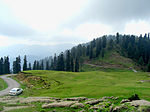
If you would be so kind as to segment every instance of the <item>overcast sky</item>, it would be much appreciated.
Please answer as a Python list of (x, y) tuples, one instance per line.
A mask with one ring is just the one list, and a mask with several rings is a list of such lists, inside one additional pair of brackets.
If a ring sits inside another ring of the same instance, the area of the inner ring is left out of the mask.
[(47, 45), (68, 44), (66, 43), (76, 44), (90, 41), (94, 38), (99, 37), (106, 34), (116, 34), (117, 31), (123, 34), (133, 34), (137, 35), (146, 33), (150, 32), (150, 0), (0, 0), (0, 48), (4, 47), (18, 44), (35, 45)]

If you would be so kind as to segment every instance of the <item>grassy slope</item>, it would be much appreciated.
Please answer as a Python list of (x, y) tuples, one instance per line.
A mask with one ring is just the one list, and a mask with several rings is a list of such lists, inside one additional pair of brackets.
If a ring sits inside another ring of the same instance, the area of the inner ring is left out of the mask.
[(8, 87), (7, 83), (2, 79), (0, 77), (0, 90), (2, 90)]
[[(43, 78), (45, 81), (50, 83), (51, 87), (48, 89), (38, 89), (40, 84), (35, 86), (31, 89), (28, 89), (24, 91), (23, 96), (42, 96), (61, 97), (70, 97), (79, 96), (92, 97), (96, 98), (104, 96), (113, 96), (128, 97), (136, 93), (142, 98), (149, 100), (150, 100), (150, 95), (149, 97), (150, 89), (150, 83), (148, 82), (140, 83), (139, 80), (147, 80), (149, 79), (147, 75), (147, 73), (141, 72), (136, 73), (132, 72), (104, 72), (100, 71), (84, 72), (75, 73), (69, 72), (48, 71), (26, 71), (27, 75), (39, 76)], [(30, 80), (30, 83), (35, 84), (36, 84), (36, 81), (34, 81)], [(60, 84), (55, 83), (55, 81), (59, 82)]]
[[(95, 59), (89, 60), (87, 57), (83, 59), (86, 60), (83, 65), (81, 69), (81, 71), (95, 71), (99, 70), (108, 71), (117, 71), (115, 70), (119, 71), (118, 70), (122, 71), (126, 70), (131, 67), (137, 69), (135, 70), (140, 70), (140, 68), (137, 63), (130, 59), (122, 56), (114, 50), (110, 51), (105, 51), (105, 56), (103, 59), (100, 55), (98, 58), (93, 58)], [(87, 65), (90, 64), (97, 65), (93, 67), (94, 66)]]

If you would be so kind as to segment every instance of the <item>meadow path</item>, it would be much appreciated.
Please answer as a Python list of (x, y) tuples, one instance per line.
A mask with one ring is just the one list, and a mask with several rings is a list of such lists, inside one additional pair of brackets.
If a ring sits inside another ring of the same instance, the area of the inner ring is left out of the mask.
[(7, 95), (12, 88), (16, 88), (20, 87), (20, 84), (16, 81), (14, 79), (7, 77), (9, 76), (16, 75), (18, 74), (11, 74), (7, 75), (4, 75), (0, 76), (0, 78), (1, 78), (7, 83), (8, 87), (5, 89), (1, 91), (0, 92), (0, 96)]

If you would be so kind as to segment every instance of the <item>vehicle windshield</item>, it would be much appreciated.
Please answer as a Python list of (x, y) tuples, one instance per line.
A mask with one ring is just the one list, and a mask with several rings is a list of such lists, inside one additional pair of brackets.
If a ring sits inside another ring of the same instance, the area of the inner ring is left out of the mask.
[(13, 91), (17, 91), (14, 89), (10, 90)]

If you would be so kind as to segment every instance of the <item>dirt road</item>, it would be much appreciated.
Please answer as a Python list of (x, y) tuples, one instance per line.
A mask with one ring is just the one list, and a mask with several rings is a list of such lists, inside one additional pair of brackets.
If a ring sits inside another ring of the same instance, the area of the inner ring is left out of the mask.
[(0, 78), (1, 78), (8, 84), (8, 88), (4, 89), (5, 90), (0, 91), (0, 96), (7, 95), (12, 88), (15, 88), (20, 87), (20, 84), (11, 78), (7, 77), (10, 76), (15, 75), (17, 74), (10, 74), (8, 75), (4, 75), (0, 76)]

